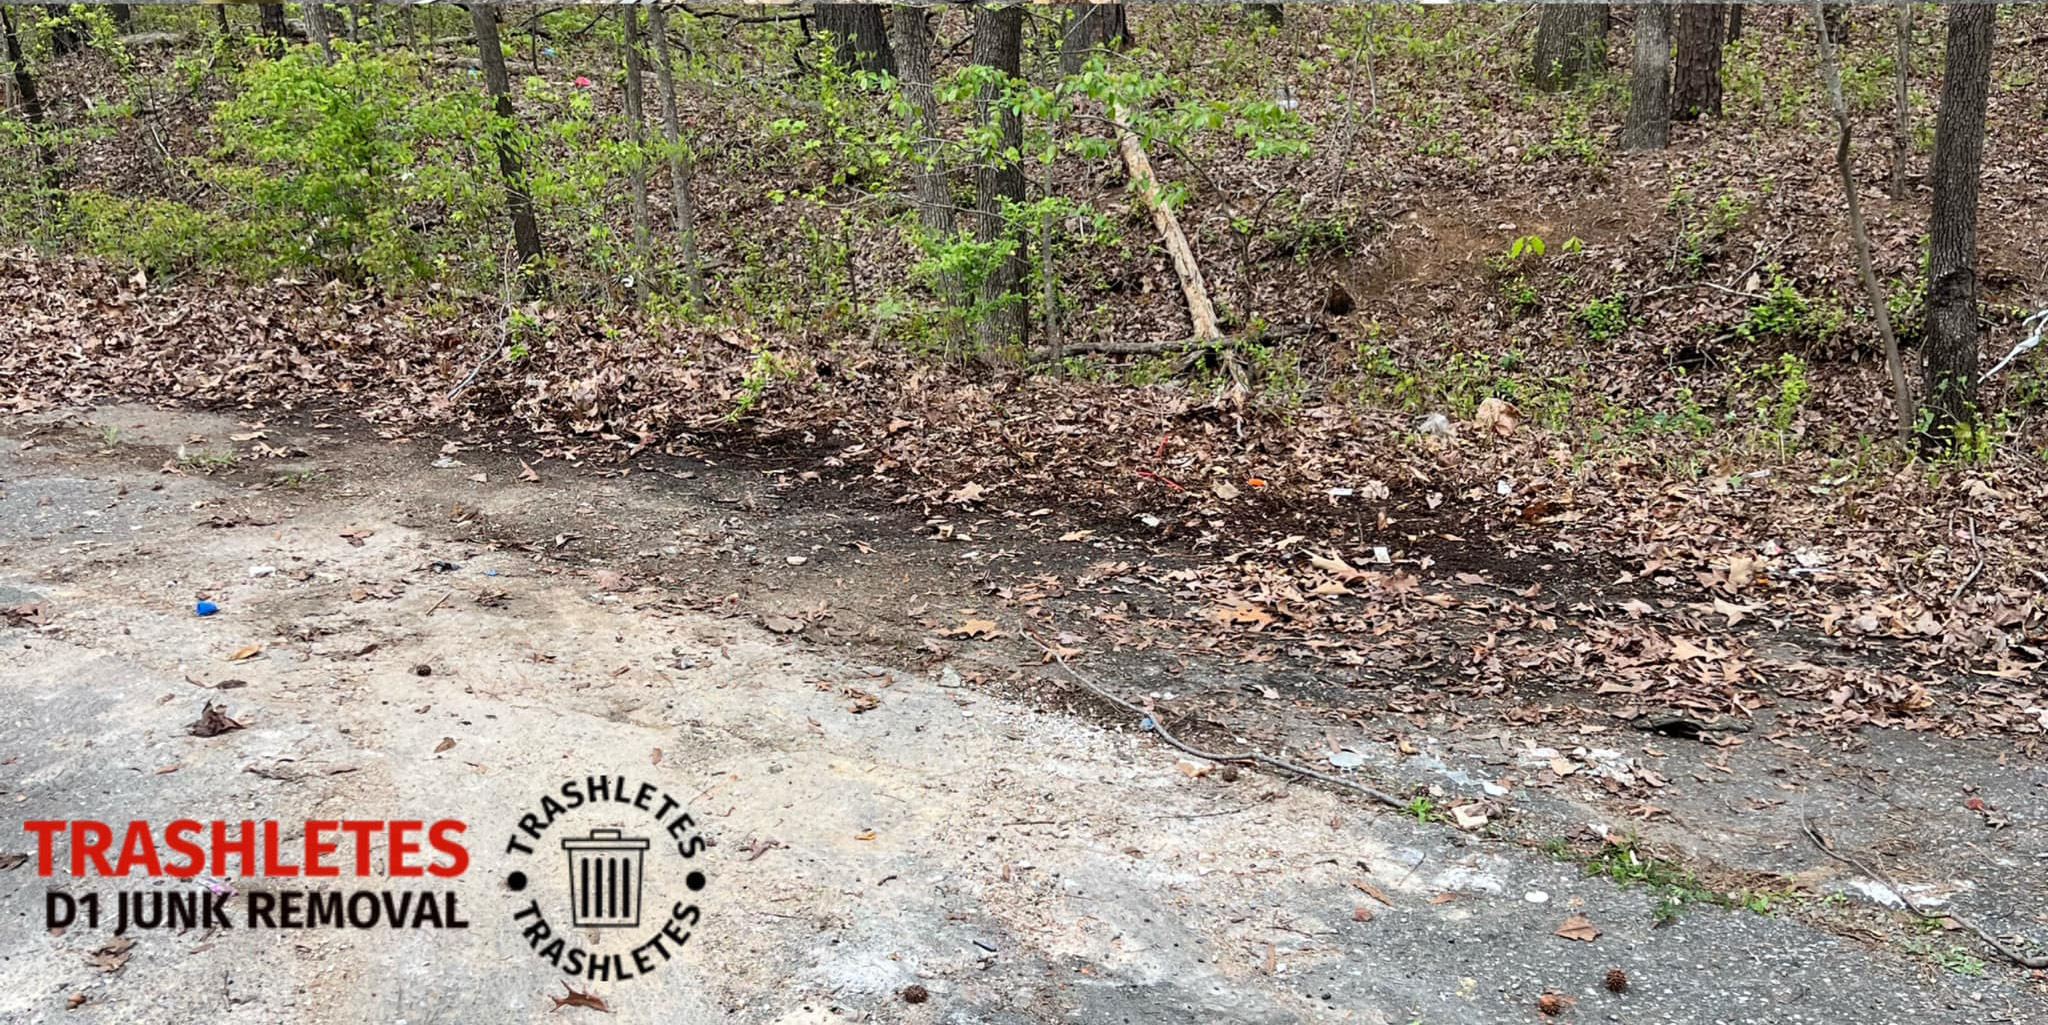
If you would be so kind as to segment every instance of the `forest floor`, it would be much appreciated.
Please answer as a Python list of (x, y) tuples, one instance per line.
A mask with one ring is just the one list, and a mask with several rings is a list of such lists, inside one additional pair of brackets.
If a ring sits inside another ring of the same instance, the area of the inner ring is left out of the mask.
[[(200, 413), (106, 404), (45, 409), (0, 420), (0, 607), (6, 608), (0, 778), (13, 818), (163, 819), (211, 808), (255, 818), (456, 817), (473, 824), (475, 865), (458, 885), (468, 932), (149, 932), (112, 954), (102, 931), (45, 932), (33, 864), (1, 870), (0, 1017), (10, 1021), (542, 1020), (563, 988), (512, 929), (495, 835), (547, 777), (610, 771), (688, 794), (710, 840), (703, 920), (677, 969), (593, 989), (625, 1021), (932, 1021), (1499, 1022), (1542, 1018), (1647, 1022), (2042, 1021), (2043, 974), (2009, 966), (1968, 931), (1925, 928), (1896, 909), (1891, 884), (2001, 935), (2048, 937), (2048, 776), (2028, 734), (1831, 722), (1828, 702), (1781, 694), (1740, 716), (1683, 709), (1648, 723), (1584, 680), (1488, 691), (1430, 687), (1428, 672), (1343, 670), (1286, 641), (1259, 658), (1203, 642), (1232, 626), (1180, 586), (1210, 555), (1061, 510), (945, 516), (829, 480), (830, 468), (798, 454), (578, 463), (435, 428), (375, 436), (341, 417)], [(1415, 802), (1399, 810), (1307, 780), (1184, 757), (1048, 659), (1042, 640), (1087, 678), (1208, 748), (1259, 747)], [(1787, 656), (1823, 661), (1836, 641), (1786, 628), (1770, 641)], [(211, 699), (247, 728), (200, 739), (185, 729)], [(1568, 600), (1549, 612), (1559, 634), (1585, 634), (1587, 613)], [(1558, 589), (1602, 581), (1530, 569)], [(1442, 582), (1460, 603), (1496, 584)]]

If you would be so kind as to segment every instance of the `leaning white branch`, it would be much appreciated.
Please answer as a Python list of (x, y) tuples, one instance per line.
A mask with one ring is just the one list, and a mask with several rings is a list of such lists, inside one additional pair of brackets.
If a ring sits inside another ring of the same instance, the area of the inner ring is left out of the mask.
[(2048, 332), (2048, 308), (2044, 308), (2023, 321), (2022, 329), (2029, 331), (2028, 336), (1987, 372), (1981, 378), (1987, 381), (2011, 364), (2019, 357), (2039, 346), (2043, 340), (2044, 332)]

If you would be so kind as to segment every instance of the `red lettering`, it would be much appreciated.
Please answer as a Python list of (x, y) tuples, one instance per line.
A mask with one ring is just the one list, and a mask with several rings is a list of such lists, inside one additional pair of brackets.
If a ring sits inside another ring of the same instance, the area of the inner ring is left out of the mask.
[(66, 823), (62, 821), (46, 820), (24, 822), (24, 830), (37, 835), (37, 864), (39, 877), (49, 878), (54, 874), (54, 837), (65, 829)]
[(240, 870), (235, 875), (250, 877), (258, 874), (256, 862), (256, 831), (254, 822), (245, 820), (240, 823), (240, 838), (230, 843), (226, 838), (228, 822), (215, 821), (211, 824), (212, 846), (212, 875), (226, 877), (230, 875), (226, 867), (230, 853), (240, 858)]
[(113, 871), (106, 858), (106, 852), (112, 843), (112, 831), (106, 824), (92, 821), (73, 822), (71, 842), (72, 849), (71, 872), (73, 876), (82, 877), (86, 875), (85, 867), (88, 860), (92, 863), (98, 875), (104, 877), (113, 876)]
[(296, 877), (300, 871), (299, 866), (279, 860), (281, 824), (275, 821), (266, 821), (262, 824), (264, 843), (264, 875), (268, 877)]
[(451, 834), (462, 834), (466, 828), (463, 822), (453, 820), (439, 820), (430, 827), (428, 837), (430, 846), (439, 853), (448, 855), (451, 860), (448, 865), (433, 864), (426, 870), (437, 877), (446, 878), (458, 877), (466, 871), (469, 863), (469, 856), (464, 845), (450, 838)]
[(206, 868), (206, 851), (187, 837), (202, 830), (201, 824), (191, 820), (177, 820), (167, 826), (163, 835), (164, 845), (174, 853), (184, 855), (187, 860), (181, 865), (166, 866), (165, 871), (171, 876), (177, 878), (192, 878), (201, 874)]
[(327, 864), (322, 859), (338, 850), (338, 842), (324, 839), (325, 835), (339, 829), (340, 823), (329, 820), (316, 820), (305, 823), (306, 858), (305, 873), (308, 877), (336, 877), (341, 874), (339, 866)]
[(358, 878), (372, 875), (372, 837), (384, 824), (380, 822), (372, 821), (347, 820), (341, 823), (342, 828), (355, 837), (355, 874)]
[(120, 854), (115, 866), (115, 874), (126, 877), (137, 866), (142, 867), (146, 876), (155, 877), (162, 875), (162, 868), (148, 823), (144, 821), (131, 821), (128, 825)]
[(389, 825), (389, 852), (387, 872), (390, 877), (417, 877), (424, 874), (423, 867), (408, 863), (408, 856), (419, 853), (422, 849), (421, 843), (412, 837), (425, 827), (423, 821), (391, 821)]

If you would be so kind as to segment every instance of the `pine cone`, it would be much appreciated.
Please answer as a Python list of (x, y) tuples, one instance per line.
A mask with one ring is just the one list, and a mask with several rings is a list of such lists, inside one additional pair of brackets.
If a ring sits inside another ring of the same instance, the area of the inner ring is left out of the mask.
[(1623, 993), (1629, 990), (1629, 978), (1623, 970), (1616, 968), (1607, 972), (1605, 979), (1606, 988), (1610, 991), (1616, 993)]

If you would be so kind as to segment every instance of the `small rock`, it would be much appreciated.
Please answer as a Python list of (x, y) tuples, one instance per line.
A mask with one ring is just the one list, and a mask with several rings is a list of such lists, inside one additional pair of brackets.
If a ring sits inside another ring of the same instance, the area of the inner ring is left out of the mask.
[(261, 578), (270, 576), (276, 572), (276, 567), (265, 565), (251, 566), (248, 570), (248, 575), (253, 578)]
[(786, 563), (791, 566), (800, 566), (806, 564), (809, 560), (807, 556), (797, 555), (786, 556)]
[(1364, 756), (1354, 751), (1344, 750), (1333, 752), (1327, 756), (1327, 760), (1334, 766), (1340, 768), (1356, 768), (1362, 766), (1365, 761)]
[(1541, 904), (1546, 903), (1550, 900), (1550, 896), (1547, 892), (1540, 890), (1532, 890), (1525, 893), (1524, 898), (1525, 901), (1533, 904)]
[(425, 663), (415, 664), (411, 672), (418, 677), (428, 677), (432, 675), (432, 669), (430, 665)]

